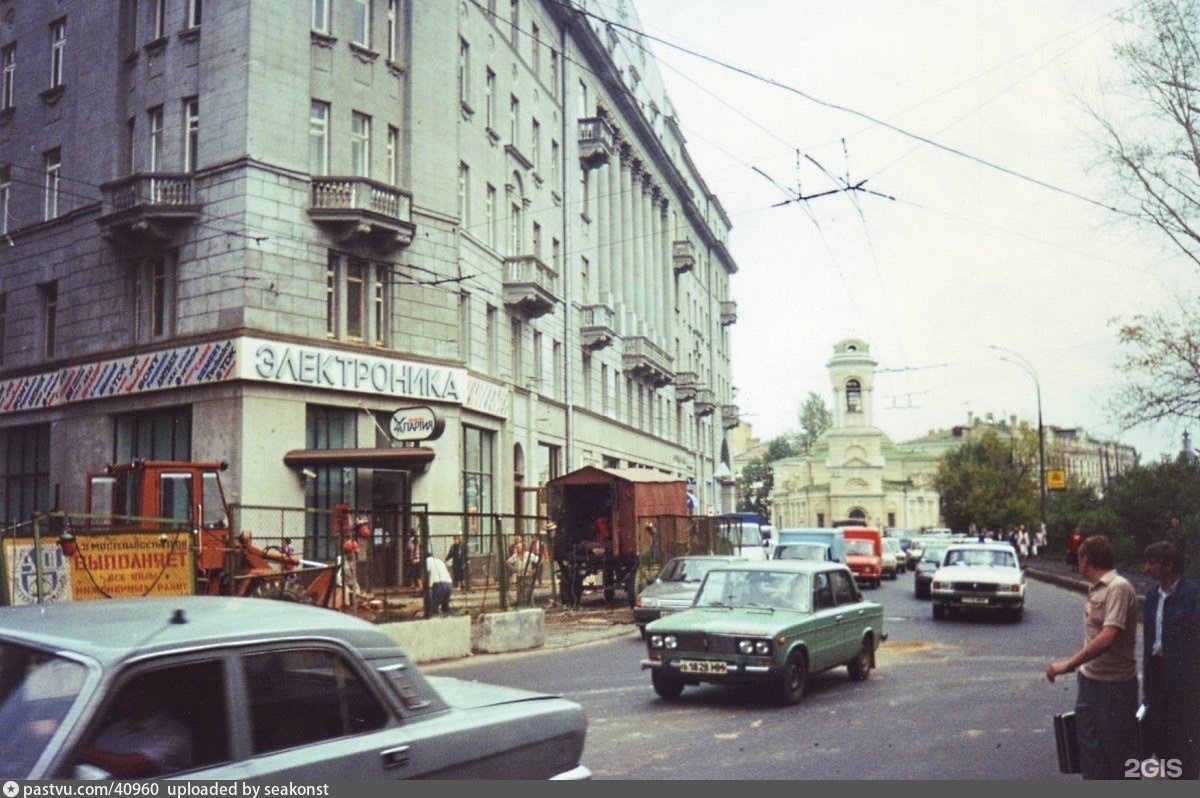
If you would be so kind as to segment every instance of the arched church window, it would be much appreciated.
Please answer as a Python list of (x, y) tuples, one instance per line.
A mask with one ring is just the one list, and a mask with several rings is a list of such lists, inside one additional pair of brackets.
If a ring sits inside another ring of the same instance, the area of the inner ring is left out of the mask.
[(852, 413), (858, 413), (862, 412), (862, 397), (861, 384), (857, 379), (852, 379), (846, 382), (845, 390), (846, 398), (846, 411)]

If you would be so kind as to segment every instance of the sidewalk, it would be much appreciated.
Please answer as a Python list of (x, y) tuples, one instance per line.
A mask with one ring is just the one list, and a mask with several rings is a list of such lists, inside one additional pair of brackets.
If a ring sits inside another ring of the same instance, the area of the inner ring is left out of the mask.
[[(1089, 584), (1082, 575), (1075, 573), (1062, 557), (1056, 557), (1052, 555), (1044, 558), (1028, 558), (1023, 561), (1028, 577), (1070, 589), (1086, 594)], [(1156, 581), (1145, 574), (1140, 566), (1118, 565), (1117, 569), (1119, 574), (1129, 580), (1140, 598), (1144, 596), (1147, 591)]]

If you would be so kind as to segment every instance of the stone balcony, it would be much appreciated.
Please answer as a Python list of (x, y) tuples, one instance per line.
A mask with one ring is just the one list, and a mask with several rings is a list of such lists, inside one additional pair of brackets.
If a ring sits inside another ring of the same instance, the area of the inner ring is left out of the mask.
[(662, 387), (672, 382), (672, 358), (650, 339), (644, 336), (632, 336), (624, 339), (623, 366), (625, 372), (634, 378), (655, 387)]
[(697, 417), (701, 417), (710, 415), (714, 413), (717, 407), (715, 393), (713, 389), (704, 387), (697, 387), (694, 402), (694, 411)]
[(597, 168), (609, 162), (616, 149), (615, 134), (611, 125), (608, 120), (602, 117), (579, 118), (579, 137), (578, 144), (581, 161), (589, 168)]
[(735, 300), (724, 300), (720, 302), (719, 317), (721, 326), (728, 326), (737, 322), (737, 304)]
[(739, 407), (735, 404), (725, 404), (721, 406), (722, 427), (725, 429), (732, 429), (737, 427), (740, 423), (739, 414)]
[(390, 252), (410, 245), (416, 232), (412, 218), (412, 198), (410, 193), (392, 186), (363, 177), (335, 176), (321, 176), (312, 179), (309, 215), (315, 222), (330, 231), (335, 240), (344, 243), (366, 241), (381, 251)]
[(582, 346), (586, 349), (592, 351), (603, 349), (607, 347), (616, 339), (617, 335), (615, 328), (615, 312), (609, 305), (601, 303), (581, 306), (581, 320), (580, 327)]
[(695, 267), (695, 248), (693, 242), (689, 240), (673, 241), (673, 254), (674, 274), (681, 275), (693, 271)]
[(135, 174), (101, 185), (103, 211), (98, 223), (104, 238), (130, 244), (170, 241), (181, 228), (200, 220), (203, 207), (195, 198), (193, 175), (185, 173), (155, 173)]
[(505, 304), (516, 313), (527, 319), (537, 318), (553, 311), (559, 300), (557, 272), (534, 255), (525, 255), (506, 258), (504, 264), (503, 296)]
[(684, 402), (691, 401), (696, 397), (696, 392), (699, 382), (699, 375), (694, 372), (675, 372), (674, 379), (676, 398), (677, 402)]

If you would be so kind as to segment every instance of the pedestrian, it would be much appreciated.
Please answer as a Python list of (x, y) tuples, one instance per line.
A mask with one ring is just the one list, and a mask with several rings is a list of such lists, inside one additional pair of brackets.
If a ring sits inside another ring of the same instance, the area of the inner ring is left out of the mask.
[(1131, 760), (1137, 761), (1136, 722), (1138, 683), (1135, 650), (1137, 630), (1137, 595), (1131, 584), (1116, 572), (1111, 544), (1104, 536), (1089, 536), (1077, 550), (1079, 572), (1090, 582), (1085, 607), (1084, 646), (1068, 659), (1050, 663), (1044, 672), (1051, 683), (1058, 676), (1078, 669), (1075, 714), (1081, 774), (1084, 779), (1122, 779)]
[(1040, 524), (1039, 529), (1035, 534), (1033, 545), (1033, 557), (1040, 558), (1041, 554), (1044, 553), (1047, 543), (1047, 537), (1045, 524)]
[(421, 568), (421, 549), (417, 531), (411, 528), (408, 531), (408, 542), (407, 557), (410, 576), (415, 586), (420, 587), (422, 577)]
[(1182, 576), (1183, 562), (1180, 550), (1169, 541), (1151, 543), (1145, 550), (1145, 572), (1159, 582), (1147, 591), (1143, 606), (1143, 693), (1146, 712), (1143, 756), (1167, 761), (1178, 760), (1178, 778), (1194, 780), (1200, 778), (1200, 583)]
[(546, 560), (548, 557), (548, 550), (541, 534), (535, 534), (530, 552), (536, 560), (533, 566), (533, 579), (535, 585), (541, 585)]
[(342, 571), (342, 586), (348, 592), (349, 602), (352, 608), (357, 606), (357, 598), (360, 591), (360, 587), (357, 578), (357, 566), (358, 554), (361, 548), (355, 537), (351, 536), (346, 538), (343, 544)]
[(466, 560), (466, 553), (462, 544), (461, 536), (455, 536), (451, 546), (447, 552), (446, 561), (450, 567), (453, 587), (457, 588), (461, 586), (465, 580)]
[(510, 575), (516, 587), (516, 601), (518, 605), (527, 605), (532, 603), (532, 593), (534, 569), (537, 559), (536, 555), (528, 551), (523, 538), (517, 536), (513, 552), (509, 557), (506, 564)]
[(294, 572), (297, 562), (295, 558), (295, 550), (289, 537), (283, 537), (281, 546), (283, 557), (282, 570), (286, 575), (285, 580), (291, 582), (296, 580), (297, 576)]
[(1067, 562), (1071, 567), (1073, 572), (1080, 572), (1078, 557), (1078, 551), (1084, 541), (1084, 537), (1080, 529), (1076, 527), (1068, 540), (1067, 547)]
[(428, 572), (428, 581), (430, 588), (430, 614), (448, 614), (450, 610), (450, 600), (454, 585), (450, 572), (445, 563), (431, 553), (426, 560), (426, 568)]
[(1030, 553), (1030, 545), (1031, 543), (1029, 534), (1026, 529), (1024, 524), (1019, 524), (1015, 538), (1016, 547), (1019, 555), (1022, 560), (1026, 559)]

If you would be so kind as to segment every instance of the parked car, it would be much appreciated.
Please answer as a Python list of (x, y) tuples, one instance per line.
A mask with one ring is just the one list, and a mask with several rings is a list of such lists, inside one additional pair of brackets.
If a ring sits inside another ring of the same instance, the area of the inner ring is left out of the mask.
[(692, 607), (647, 625), (648, 658), (642, 661), (642, 668), (650, 670), (655, 693), (669, 701), (679, 697), (685, 686), (703, 683), (769, 685), (783, 704), (796, 704), (802, 698), (809, 674), (846, 664), (851, 679), (867, 679), (878, 647), (885, 639), (882, 605), (864, 600), (849, 569), (843, 564), (775, 559), (767, 562), (732, 563), (709, 571)]
[(942, 557), (949, 545), (948, 543), (931, 543), (923, 545), (921, 557), (914, 567), (914, 596), (919, 599), (930, 599), (932, 578), (940, 566)]
[(780, 544), (774, 547), (772, 558), (779, 560), (803, 560), (821, 562), (835, 562), (835, 558), (829, 545), (816, 542), (794, 542)]
[(883, 565), (881, 541), (877, 540), (863, 539), (851, 539), (847, 536), (846, 543), (847, 563), (858, 581), (876, 588), (881, 585)]
[(883, 548), (883, 569), (886, 576), (890, 572), (891, 578), (896, 579), (900, 573), (905, 573), (907, 570), (905, 553), (901, 547), (899, 539), (895, 538), (884, 538), (882, 542)]
[[(592, 774), (579, 763), (587, 730), (581, 706), (558, 696), (422, 674), (385, 630), (349, 615), (294, 603), (251, 598), (165, 597), (0, 608), (0, 779), (118, 778), (259, 779), (282, 782), (419, 778), (587, 778)], [(114, 740), (135, 724), (141, 741), (125, 750)]]
[(634, 620), (644, 635), (645, 626), (663, 615), (690, 608), (706, 573), (714, 567), (732, 562), (744, 561), (742, 557), (730, 556), (695, 555), (672, 558), (663, 568), (657, 578), (643, 589), (636, 599), (634, 609)]
[(1015, 549), (1008, 543), (964, 543), (949, 545), (942, 558), (941, 566), (933, 576), (931, 587), (934, 619), (943, 619), (952, 611), (967, 610), (999, 612), (1015, 622), (1022, 618), (1026, 585), (1024, 573), (1019, 564)]

